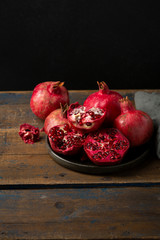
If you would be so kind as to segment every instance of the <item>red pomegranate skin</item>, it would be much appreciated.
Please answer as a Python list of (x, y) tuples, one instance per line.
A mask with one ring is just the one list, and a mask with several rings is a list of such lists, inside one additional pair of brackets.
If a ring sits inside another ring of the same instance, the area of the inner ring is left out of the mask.
[(120, 107), (119, 100), (123, 98), (118, 92), (109, 90), (108, 86), (107, 85), (104, 81), (100, 82), (97, 82), (100, 90), (88, 96), (83, 105), (88, 108), (89, 108), (92, 106), (101, 108), (105, 110), (106, 110), (106, 117), (104, 122), (106, 126), (112, 126), (112, 124), (114, 120), (120, 113)]
[(59, 81), (55, 82), (51, 81), (46, 81), (48, 82), (44, 82), (37, 85), (34, 89), (31, 97), (30, 104), (31, 109), (36, 116), (42, 119), (44, 119), (54, 110), (61, 107), (59, 106), (62, 105), (69, 104), (69, 95), (67, 90), (63, 85), (64, 83)]
[(50, 129), (53, 127), (57, 125), (65, 124), (69, 124), (67, 118), (65, 117), (65, 113), (62, 112), (64, 111), (60, 108), (58, 109), (57, 109), (51, 112), (46, 118), (44, 124), (44, 130), (47, 135), (48, 135)]
[(114, 126), (118, 129), (129, 139), (131, 147), (134, 147), (139, 146), (146, 143), (151, 137), (153, 133), (153, 122), (149, 115), (146, 113), (140, 110), (136, 110), (131, 101), (127, 97), (120, 101), (121, 110), (121, 114), (116, 118), (114, 122)]

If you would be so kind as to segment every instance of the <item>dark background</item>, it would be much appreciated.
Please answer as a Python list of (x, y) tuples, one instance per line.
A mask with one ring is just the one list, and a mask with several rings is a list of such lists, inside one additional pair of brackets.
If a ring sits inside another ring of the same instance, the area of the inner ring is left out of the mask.
[(149, 89), (160, 88), (159, 80), (160, 78), (160, 26), (159, 1), (113, 0), (46, 0), (0, 0), (0, 90), (32, 90), (37, 83), (49, 80), (57, 81), (55, 80), (65, 81), (65, 86), (69, 89), (97, 89), (96, 81), (106, 81), (110, 88), (114, 89), (143, 88)]

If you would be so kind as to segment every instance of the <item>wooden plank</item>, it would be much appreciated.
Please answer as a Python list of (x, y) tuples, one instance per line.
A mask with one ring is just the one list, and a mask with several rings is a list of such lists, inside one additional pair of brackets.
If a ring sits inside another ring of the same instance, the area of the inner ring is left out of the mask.
[(29, 105), (27, 104), (20, 104), (14, 105), (10, 104), (12, 105), (0, 105), (0, 112), (1, 110), (0, 119), (0, 129), (5, 129), (7, 132), (7, 129), (10, 129), (14, 131), (15, 128), (19, 129), (20, 125), (24, 123), (28, 123), (35, 126), (40, 128), (41, 129), (43, 127), (44, 121), (35, 116), (32, 112)]
[(31, 154), (35, 155), (39, 154), (39, 155), (43, 154), (47, 154), (47, 151), (45, 143), (45, 138), (46, 136), (44, 132), (42, 134), (41, 132), (41, 137), (40, 141), (33, 144), (25, 144), (20, 137), (18, 133), (19, 132), (19, 128), (14, 128), (10, 129), (1, 129), (0, 134), (0, 154), (9, 154), (13, 155), (22, 154)]
[(61, 186), (85, 186), (83, 185), (92, 186), (113, 186), (111, 187), (118, 186), (154, 186), (160, 184), (159, 180), (160, 172), (160, 163), (158, 159), (154, 159), (136, 167), (135, 168), (117, 173), (102, 175), (93, 175), (85, 174), (73, 171), (65, 168), (56, 163), (48, 154), (40, 155), (35, 155), (28, 153), (29, 154), (15, 155), (7, 155), (5, 154), (0, 156), (0, 186), (5, 185), (13, 186), (20, 185), (34, 185)]
[(86, 188), (68, 189), (24, 190), (0, 190), (0, 238), (23, 239), (109, 239), (160, 239), (160, 188), (153, 188), (104, 188), (92, 189)]

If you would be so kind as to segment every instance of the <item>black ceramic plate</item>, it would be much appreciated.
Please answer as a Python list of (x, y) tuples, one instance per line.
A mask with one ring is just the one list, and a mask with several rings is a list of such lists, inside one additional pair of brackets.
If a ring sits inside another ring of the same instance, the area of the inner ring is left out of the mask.
[(66, 156), (55, 153), (52, 149), (49, 142), (48, 137), (46, 139), (46, 144), (50, 155), (53, 159), (55, 161), (62, 166), (70, 169), (76, 171), (91, 174), (103, 174), (116, 172), (132, 168), (137, 165), (146, 160), (147, 157), (151, 148), (151, 141), (146, 144), (142, 146), (132, 149), (130, 149), (126, 155), (120, 163), (116, 165), (110, 166), (98, 166), (93, 163), (89, 160), (81, 161), (81, 157), (80, 154), (75, 155), (70, 157), (71, 156)]

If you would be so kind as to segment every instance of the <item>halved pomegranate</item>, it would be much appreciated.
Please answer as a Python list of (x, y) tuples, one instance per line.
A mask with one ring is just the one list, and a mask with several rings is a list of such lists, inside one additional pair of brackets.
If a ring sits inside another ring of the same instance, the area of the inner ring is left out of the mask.
[(88, 132), (96, 130), (100, 127), (104, 120), (106, 116), (106, 111), (103, 109), (97, 107), (96, 109), (94, 106), (90, 108), (85, 107), (77, 102), (75, 102), (69, 106), (69, 108), (67, 112), (67, 117), (72, 126), (76, 128), (76, 129), (83, 130), (86, 132)]
[(85, 139), (84, 135), (80, 132), (76, 131), (67, 124), (62, 124), (64, 125), (58, 125), (51, 128), (48, 135), (51, 147), (56, 153), (59, 153), (65, 155), (73, 155), (77, 153), (81, 148), (83, 144)]
[(84, 145), (84, 149), (87, 155), (91, 161), (97, 165), (114, 165), (118, 163), (122, 160), (124, 156), (127, 152), (130, 146), (129, 141), (120, 131), (115, 128), (106, 128), (108, 129), (104, 129), (91, 133), (90, 132), (86, 138)]

